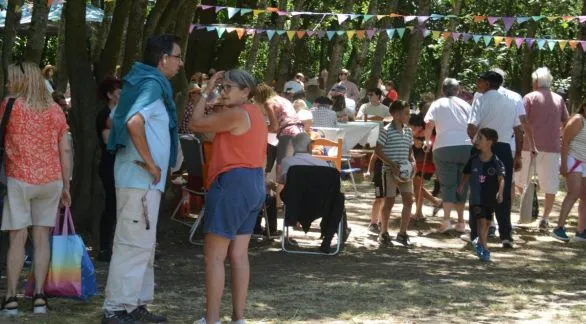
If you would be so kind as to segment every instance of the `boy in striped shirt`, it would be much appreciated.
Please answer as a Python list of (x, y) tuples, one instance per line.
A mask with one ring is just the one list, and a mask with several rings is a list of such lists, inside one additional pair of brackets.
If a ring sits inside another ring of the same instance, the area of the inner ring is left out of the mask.
[[(410, 111), (408, 102), (399, 100), (392, 103), (389, 109), (389, 111), (393, 118), (393, 122), (386, 126), (380, 133), (376, 146), (375, 153), (383, 162), (383, 188), (385, 200), (383, 206), (380, 234), (378, 240), (383, 245), (392, 245), (390, 236), (388, 232), (388, 225), (389, 219), (395, 200), (397, 189), (401, 194), (403, 205), (399, 232), (395, 240), (406, 247), (410, 244), (407, 230), (411, 214), (411, 209), (413, 202), (413, 184), (412, 177), (415, 166), (415, 162), (412, 149), (413, 142), (411, 129), (406, 126), (410, 117)], [(411, 168), (411, 172), (405, 175), (402, 171), (406, 166)]]

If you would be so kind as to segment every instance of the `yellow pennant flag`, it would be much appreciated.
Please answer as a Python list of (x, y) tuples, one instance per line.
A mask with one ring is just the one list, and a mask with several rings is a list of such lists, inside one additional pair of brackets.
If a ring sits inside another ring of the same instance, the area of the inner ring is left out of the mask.
[(351, 40), (354, 36), (356, 32), (355, 30), (350, 30), (346, 32), (348, 39)]
[(261, 10), (255, 9), (253, 11), (253, 15), (255, 15), (255, 16), (260, 14), (264, 12), (265, 12), (265, 10)]
[(499, 46), (500, 44), (504, 39), (504, 37), (496, 36), (494, 38), (495, 46)]
[(553, 21), (561, 17), (558, 16), (549, 16), (545, 18), (549, 21)]
[(295, 33), (297, 32), (293, 31), (287, 31), (287, 35), (290, 41), (292, 41), (294, 36), (295, 36)]
[(380, 20), (388, 16), (386, 15), (378, 15), (376, 16), (378, 20)]
[(438, 39), (440, 36), (440, 31), (432, 31), (432, 38), (434, 39)]
[(562, 50), (567, 46), (568, 42), (569, 41), (564, 40), (560, 40), (559, 42), (558, 40), (559, 45)]

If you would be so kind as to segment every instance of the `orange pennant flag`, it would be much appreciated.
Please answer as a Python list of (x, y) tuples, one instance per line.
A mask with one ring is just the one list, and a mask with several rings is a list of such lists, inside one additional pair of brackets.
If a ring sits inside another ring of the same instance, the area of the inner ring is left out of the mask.
[(502, 42), (504, 38), (503, 37), (495, 36), (494, 38), (495, 46), (499, 46), (501, 42)]
[(297, 31), (296, 34), (299, 39), (302, 39), (306, 32), (301, 30), (299, 31)]
[(348, 39), (351, 40), (354, 36), (356, 32), (355, 30), (350, 30), (346, 32)]
[(294, 37), (296, 32), (294, 31), (287, 31), (287, 35), (290, 41), (292, 41), (293, 37)]
[(511, 44), (512, 44), (513, 38), (511, 37), (506, 37), (505, 39), (505, 43), (507, 48), (510, 48)]
[(365, 31), (363, 30), (358, 31), (356, 32), (356, 36), (357, 38), (363, 40), (361, 39), (365, 39)]
[(558, 41), (559, 45), (562, 50), (565, 48), (568, 43), (569, 42), (565, 40), (562, 40)]
[(268, 12), (278, 12), (279, 10), (278, 8), (272, 7), (267, 7), (266, 10)]
[(576, 18), (573, 16), (563, 16), (563, 20), (566, 21), (570, 21)]
[(445, 40), (446, 40), (451, 37), (451, 34), (453, 33), (449, 32), (444, 32), (443, 31), (442, 36), (444, 39)]
[(572, 49), (576, 49), (579, 42), (577, 41), (571, 40), (568, 42), (571, 48)]
[(477, 22), (481, 22), (485, 20), (486, 16), (474, 16), (474, 22), (479, 23)]
[(390, 17), (402, 17), (402, 15), (394, 13), (392, 13), (391, 12)]
[(245, 32), (245, 30), (241, 28), (236, 28), (236, 32), (239, 39), (241, 39), (243, 36)]
[(52, 7), (51, 6), (53, 2), (53, 0), (48, 0), (48, 7)]

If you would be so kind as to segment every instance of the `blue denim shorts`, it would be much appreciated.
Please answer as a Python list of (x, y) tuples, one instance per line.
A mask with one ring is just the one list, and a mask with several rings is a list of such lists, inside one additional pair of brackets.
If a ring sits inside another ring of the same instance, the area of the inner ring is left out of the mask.
[(253, 169), (247, 168), (236, 168), (221, 174), (214, 180), (207, 195), (205, 206), (204, 219), (204, 233), (212, 233), (233, 240), (236, 235), (247, 235), (252, 234), (256, 223), (256, 220), (265, 200), (266, 191), (263, 168), (257, 168)]

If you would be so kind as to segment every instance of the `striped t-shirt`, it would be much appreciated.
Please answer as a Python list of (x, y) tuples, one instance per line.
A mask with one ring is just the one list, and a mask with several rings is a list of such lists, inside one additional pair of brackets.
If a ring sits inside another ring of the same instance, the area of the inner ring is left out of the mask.
[[(411, 146), (413, 143), (412, 132), (409, 127), (404, 127), (400, 131), (394, 128), (393, 123), (390, 123), (381, 130), (376, 144), (382, 145), (384, 155), (394, 162), (409, 161), (409, 154)], [(384, 169), (388, 169), (390, 168), (385, 162)]]

